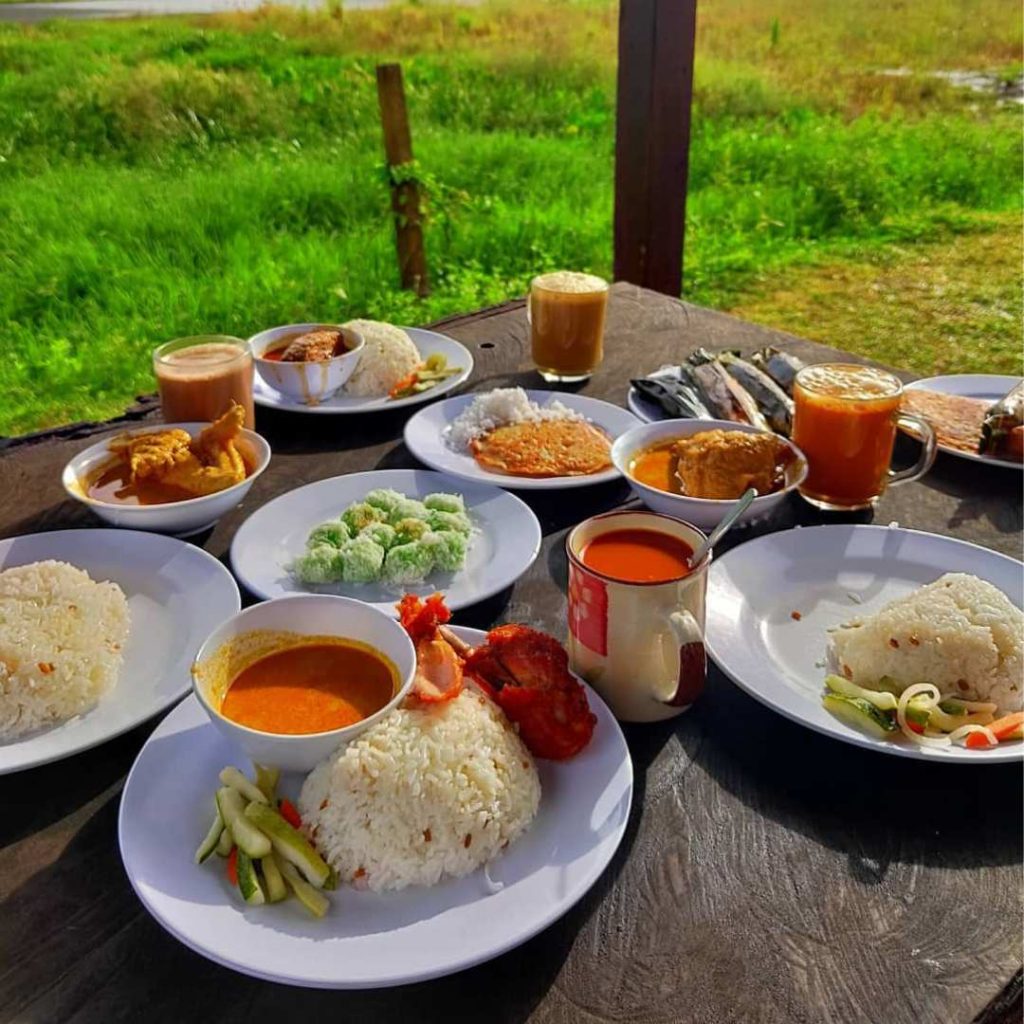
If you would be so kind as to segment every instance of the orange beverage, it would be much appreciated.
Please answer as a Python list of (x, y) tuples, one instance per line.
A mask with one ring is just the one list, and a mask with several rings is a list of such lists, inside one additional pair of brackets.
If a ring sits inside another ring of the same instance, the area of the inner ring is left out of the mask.
[[(935, 434), (921, 418), (900, 412), (902, 384), (894, 375), (876, 368), (850, 364), (823, 364), (806, 367), (797, 374), (794, 387), (795, 412), (792, 439), (807, 457), (809, 472), (799, 492), (811, 503), (823, 509), (849, 510), (871, 506), (889, 485), (918, 478), (928, 470), (935, 459)], [(890, 468), (898, 424), (904, 426), (924, 441), (922, 456), (912, 468), (895, 474)]]
[(153, 358), (165, 422), (212, 422), (227, 410), (233, 400), (245, 409), (245, 427), (254, 428), (253, 379), (253, 359), (246, 341), (228, 336), (212, 335), (178, 339), (156, 348)]
[(559, 271), (536, 277), (531, 284), (528, 306), (533, 361), (542, 377), (548, 381), (572, 382), (586, 380), (601, 363), (603, 356), (603, 333), (607, 305), (608, 283), (595, 275), (566, 271)]

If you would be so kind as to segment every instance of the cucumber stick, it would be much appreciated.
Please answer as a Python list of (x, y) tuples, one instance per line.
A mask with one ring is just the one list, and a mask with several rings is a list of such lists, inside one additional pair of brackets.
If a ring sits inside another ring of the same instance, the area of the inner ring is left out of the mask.
[(843, 696), (862, 699), (866, 700), (882, 711), (894, 711), (897, 707), (897, 699), (892, 693), (885, 691), (874, 691), (858, 686), (840, 675), (828, 675), (825, 681), (826, 687), (832, 692)]
[[(259, 859), (270, 853), (272, 842), (246, 816), (245, 802), (236, 788), (225, 786), (217, 791), (217, 801), (221, 816), (230, 829), (235, 842), (239, 849), (251, 858)], [(250, 807), (265, 807), (266, 805), (253, 803)]]
[(282, 857), (275, 851), (273, 858), (284, 879), (290, 886), (301, 903), (315, 916), (319, 918), (324, 916), (329, 906), (329, 900), (322, 892), (307, 882), (299, 873), (293, 864)]
[(217, 855), (223, 857), (228, 857), (232, 848), (235, 844), (230, 828), (224, 825), (220, 836), (217, 843), (216, 850)]
[(219, 777), (222, 784), (237, 790), (246, 802), (253, 801), (265, 804), (269, 802), (267, 797), (259, 787), (252, 782), (236, 767), (228, 766), (221, 770)]
[(254, 860), (245, 853), (240, 847), (238, 853), (237, 865), (238, 887), (246, 903), (250, 905), (262, 905), (267, 901), (257, 873)]
[(294, 864), (312, 885), (319, 889), (324, 887), (330, 876), (330, 868), (304, 836), (292, 826), (275, 810), (263, 804), (251, 803), (245, 810), (246, 821), (267, 835), (281, 858)]
[(849, 697), (834, 693), (830, 693), (823, 698), (823, 706), (836, 717), (860, 731), (879, 739), (890, 738), (897, 730), (897, 725), (887, 714), (865, 699), (857, 697)]
[(281, 873), (272, 853), (260, 861), (260, 869), (262, 873), (267, 901), (273, 903), (284, 900), (287, 896), (287, 889)]
[(197, 849), (195, 855), (195, 863), (200, 864), (210, 857), (217, 848), (224, 831), (224, 822), (215, 800), (215, 814), (214, 819), (206, 835)]
[(281, 771), (275, 767), (270, 767), (258, 764), (254, 764), (256, 775), (256, 785), (266, 798), (268, 803), (274, 804), (276, 796), (276, 791)]

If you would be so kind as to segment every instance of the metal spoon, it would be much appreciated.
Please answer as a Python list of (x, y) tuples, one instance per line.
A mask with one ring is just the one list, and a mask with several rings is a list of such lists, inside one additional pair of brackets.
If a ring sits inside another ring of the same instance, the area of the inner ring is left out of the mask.
[(723, 518), (719, 524), (706, 539), (693, 553), (688, 560), (691, 568), (699, 565), (714, 546), (731, 528), (739, 518), (748, 508), (758, 493), (756, 489), (751, 487), (746, 490)]

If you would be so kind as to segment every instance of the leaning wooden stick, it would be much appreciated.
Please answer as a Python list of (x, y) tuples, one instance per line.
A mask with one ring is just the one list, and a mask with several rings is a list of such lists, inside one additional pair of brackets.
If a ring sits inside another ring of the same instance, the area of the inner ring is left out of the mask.
[(414, 175), (409, 173), (413, 160), (412, 146), (400, 64), (377, 65), (376, 71), (386, 159), (391, 175), (392, 207), (395, 222), (397, 250), (402, 287), (423, 296), (430, 292), (423, 238), (420, 186)]

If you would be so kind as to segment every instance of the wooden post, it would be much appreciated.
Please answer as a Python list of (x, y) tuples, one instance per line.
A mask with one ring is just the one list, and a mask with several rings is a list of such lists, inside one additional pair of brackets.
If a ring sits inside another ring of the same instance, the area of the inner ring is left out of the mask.
[(400, 64), (383, 64), (376, 67), (379, 102), (382, 120), (386, 161), (392, 173), (392, 208), (394, 215), (398, 259), (402, 288), (415, 291), (421, 297), (430, 293), (422, 230), (420, 184), (410, 172), (409, 181), (402, 178), (403, 169), (411, 170), (413, 154)]
[(614, 277), (675, 296), (682, 294), (683, 256), (697, 0), (620, 0), (618, 67), (614, 235)]

